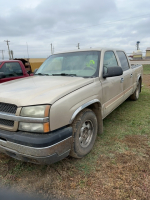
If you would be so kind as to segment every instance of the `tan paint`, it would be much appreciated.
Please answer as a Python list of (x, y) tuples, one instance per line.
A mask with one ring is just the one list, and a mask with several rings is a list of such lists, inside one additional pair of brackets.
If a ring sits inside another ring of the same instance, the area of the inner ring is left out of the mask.
[(31, 105), (48, 104), (52, 104), (59, 99), (76, 90), (94, 82), (94, 78), (90, 78), (86, 79), (81, 77), (72, 77), (42, 76), (35, 76), (31, 77), (22, 79), (19, 79), (15, 81), (7, 82), (0, 84), (0, 98), (1, 102), (9, 103), (17, 105), (18, 107)]
[(68, 125), (73, 114), (79, 107), (88, 102), (94, 99), (98, 99), (101, 103), (102, 99), (102, 89), (101, 84), (98, 78), (91, 84), (89, 84), (71, 93), (55, 102), (51, 107), (50, 114), (50, 122), (51, 130), (54, 130), (66, 125)]

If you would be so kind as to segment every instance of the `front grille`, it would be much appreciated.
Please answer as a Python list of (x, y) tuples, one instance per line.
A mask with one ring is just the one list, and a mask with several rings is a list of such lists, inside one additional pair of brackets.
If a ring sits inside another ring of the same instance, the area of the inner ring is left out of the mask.
[(0, 119), (0, 125), (5, 125), (6, 126), (13, 127), (14, 125), (14, 121), (2, 119)]
[(0, 112), (4, 112), (14, 114), (16, 113), (17, 107), (16, 105), (4, 103), (0, 103)]

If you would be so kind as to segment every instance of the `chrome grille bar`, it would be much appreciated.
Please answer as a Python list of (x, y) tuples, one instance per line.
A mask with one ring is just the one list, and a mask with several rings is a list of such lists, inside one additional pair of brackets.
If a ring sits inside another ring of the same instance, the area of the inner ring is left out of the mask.
[(32, 123), (44, 123), (49, 121), (49, 118), (48, 117), (42, 118), (36, 118), (26, 117), (18, 116), (11, 114), (0, 112), (0, 118), (3, 119), (7, 120), (18, 121)]

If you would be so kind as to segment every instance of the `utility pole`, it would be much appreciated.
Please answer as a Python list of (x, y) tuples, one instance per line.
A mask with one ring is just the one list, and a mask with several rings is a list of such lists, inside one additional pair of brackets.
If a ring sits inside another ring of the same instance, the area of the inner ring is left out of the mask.
[(11, 41), (5, 40), (4, 41), (4, 42), (8, 42), (7, 43), (8, 48), (9, 60), (11, 59), (10, 55), (9, 42)]
[(51, 56), (53, 54), (53, 50), (52, 43), (51, 44)]
[(2, 53), (2, 60), (4, 60), (4, 53), (3, 55), (4, 50), (0, 50)]
[(79, 45), (81, 44), (79, 42), (77, 45), (78, 49), (80, 49)]
[(11, 59), (13, 59), (13, 51), (12, 50), (10, 51)]

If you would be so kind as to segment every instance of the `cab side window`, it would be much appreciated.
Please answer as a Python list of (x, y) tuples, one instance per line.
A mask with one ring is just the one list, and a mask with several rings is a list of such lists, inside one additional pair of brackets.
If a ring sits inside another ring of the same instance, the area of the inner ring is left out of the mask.
[(18, 76), (22, 76), (23, 74), (22, 70), (19, 63), (15, 62), (7, 62), (9, 63), (5, 63), (0, 70), (0, 72), (3, 72), (6, 78), (11, 77)]
[(103, 73), (106, 74), (107, 72), (107, 68), (109, 67), (113, 67), (118, 66), (117, 60), (113, 51), (107, 51), (107, 53), (106, 51), (104, 55), (103, 68)]
[(128, 70), (130, 68), (129, 65), (127, 58), (124, 52), (121, 51), (117, 51), (117, 54), (119, 58), (121, 65), (121, 66), (123, 70), (124, 71)]

